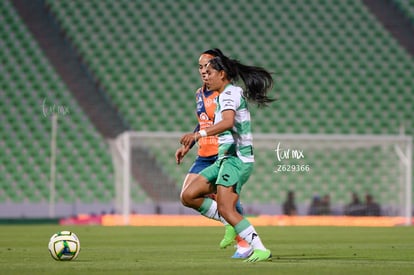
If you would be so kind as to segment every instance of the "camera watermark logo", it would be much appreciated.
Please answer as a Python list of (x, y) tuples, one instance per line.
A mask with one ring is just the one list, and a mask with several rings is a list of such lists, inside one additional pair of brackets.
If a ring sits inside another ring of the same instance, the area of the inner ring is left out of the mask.
[(285, 148), (281, 146), (283, 145), (279, 142), (275, 150), (276, 156), (276, 158), (278, 162), (274, 171), (275, 173), (284, 172), (309, 172), (311, 168), (309, 164), (285, 164), (281, 162), (292, 161), (299, 161), (303, 162), (301, 160), (305, 159), (305, 155), (303, 150), (299, 149), (291, 148)]
[(70, 114), (70, 111), (68, 106), (62, 105), (52, 104), (48, 102), (46, 98), (45, 98), (42, 103), (42, 112), (44, 117), (48, 117), (53, 115), (62, 116), (66, 116)]

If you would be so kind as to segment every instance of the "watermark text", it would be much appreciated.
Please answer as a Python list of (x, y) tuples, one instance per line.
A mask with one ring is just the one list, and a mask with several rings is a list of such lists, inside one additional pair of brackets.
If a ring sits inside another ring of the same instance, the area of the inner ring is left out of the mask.
[(304, 150), (292, 148), (283, 148), (281, 143), (279, 142), (275, 150), (277, 162), (276, 167), (274, 171), (275, 173), (284, 172), (308, 172), (312, 169), (311, 168), (309, 164), (287, 164), (281, 163), (290, 160), (296, 161), (305, 159), (305, 155)]
[(65, 116), (70, 114), (69, 106), (53, 104), (48, 102), (46, 98), (45, 98), (42, 103), (42, 112), (44, 117), (48, 117), (54, 115), (61, 116)]

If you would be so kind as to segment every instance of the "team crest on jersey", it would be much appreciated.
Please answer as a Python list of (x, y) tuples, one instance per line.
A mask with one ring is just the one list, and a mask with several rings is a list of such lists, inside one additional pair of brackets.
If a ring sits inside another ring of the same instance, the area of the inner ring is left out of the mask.
[(205, 120), (205, 121), (209, 120), (209, 119), (208, 115), (204, 112), (203, 112), (199, 115), (199, 119), (201, 120)]

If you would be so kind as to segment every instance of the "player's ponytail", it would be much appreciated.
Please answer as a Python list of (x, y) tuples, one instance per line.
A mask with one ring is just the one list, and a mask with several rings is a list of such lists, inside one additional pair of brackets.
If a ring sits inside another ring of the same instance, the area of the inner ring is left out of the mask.
[(254, 102), (260, 107), (265, 107), (269, 103), (275, 101), (275, 99), (269, 98), (267, 95), (268, 91), (273, 87), (273, 80), (272, 75), (268, 71), (263, 68), (255, 66), (251, 66), (245, 65), (236, 60), (227, 57), (223, 55), (221, 56), (216, 56), (215, 58), (211, 59), (209, 63), (213, 66), (214, 69), (219, 71), (223, 70), (226, 72), (227, 78), (231, 81), (236, 81), (241, 78), (245, 86), (244, 92), (244, 96), (250, 101)]

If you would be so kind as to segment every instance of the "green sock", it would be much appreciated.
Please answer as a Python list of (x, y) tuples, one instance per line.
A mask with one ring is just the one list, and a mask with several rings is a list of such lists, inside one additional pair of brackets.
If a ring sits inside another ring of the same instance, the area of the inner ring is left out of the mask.
[(209, 198), (205, 198), (202, 204), (198, 210), (202, 215), (214, 220), (221, 221), (224, 225), (228, 224), (227, 221), (225, 221), (223, 217), (220, 216), (217, 209), (217, 202)]

